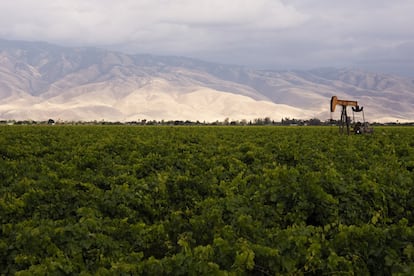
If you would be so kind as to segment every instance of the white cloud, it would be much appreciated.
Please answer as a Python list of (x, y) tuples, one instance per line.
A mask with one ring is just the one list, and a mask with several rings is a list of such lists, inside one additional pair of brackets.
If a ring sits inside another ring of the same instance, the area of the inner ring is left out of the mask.
[(284, 28), (298, 25), (303, 22), (305, 16), (296, 10), (294, 7), (285, 5), (280, 1), (264, 0), (228, 0), (224, 1), (220, 0), (200, 1), (182, 0), (180, 1), (170, 1), (163, 9), (164, 13), (162, 14), (161, 21), (198, 27), (212, 27), (216, 26), (220, 28), (226, 27), (253, 28), (257, 27), (262, 28)]
[(303, 22), (304, 16), (291, 6), (286, 6), (279, 1), (265, 0), (201, 0), (197, 1), (187, 0), (176, 0), (172, 1), (158, 0), (152, 1), (144, 0), (138, 1), (126, 0), (122, 1), (74, 0), (41, 1), (16, 0), (12, 1), (1, 1), (0, 6), (0, 36), (19, 37), (28, 39), (77, 40), (81, 42), (114, 43), (121, 43), (130, 39), (143, 40), (158, 37), (167, 40), (174, 40), (174, 33), (187, 32), (190, 40), (192, 34), (203, 32), (207, 35), (214, 29), (219, 33), (221, 28), (234, 27), (239, 30), (257, 28), (284, 28), (294, 26)]
[[(357, 63), (371, 52), (381, 49), (381, 53), (391, 59), (396, 56), (400, 58), (407, 52), (411, 53), (414, 39), (414, 16), (414, 1), (408, 0), (356, 0), (342, 1), (320, 0), (127, 0), (6, 0), (0, 2), (0, 38), (31, 40), (42, 40), (65, 45), (109, 47), (135, 53), (146, 52), (156, 54), (184, 55), (224, 62), (271, 67), (314, 67), (330, 65), (350, 65)], [(406, 45), (402, 54), (396, 54), (401, 48), (394, 45)]]

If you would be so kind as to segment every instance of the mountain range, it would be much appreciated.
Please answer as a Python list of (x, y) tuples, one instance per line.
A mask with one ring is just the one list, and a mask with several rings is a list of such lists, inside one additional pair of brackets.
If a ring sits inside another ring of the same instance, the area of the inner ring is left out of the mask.
[(32, 42), (0, 40), (0, 120), (46, 120), (50, 118), (67, 121), (90, 121), (94, 120), (117, 121), (156, 120), (185, 120), (210, 122), (227, 119), (234, 120), (248, 120), (268, 117), (279, 122), (283, 118), (307, 119), (314, 118), (325, 120), (331, 117), (338, 119), (340, 110), (330, 115), (330, 99), (334, 95), (341, 99), (356, 100), (364, 109), (365, 119), (372, 122), (414, 121), (414, 80), (394, 75), (369, 72), (351, 68), (325, 68), (303, 71), (285, 71), (261, 70), (233, 65), (216, 64), (184, 57), (157, 56), (151, 55), (133, 55), (96, 48), (76, 48), (64, 47), (41, 42)]

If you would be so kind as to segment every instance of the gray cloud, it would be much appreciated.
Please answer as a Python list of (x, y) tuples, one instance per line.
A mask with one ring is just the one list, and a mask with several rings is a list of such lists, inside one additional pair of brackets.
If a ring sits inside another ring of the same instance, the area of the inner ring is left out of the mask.
[(413, 14), (414, 10), (414, 2), (410, 0), (372, 0), (360, 1), (355, 0), (343, 1), (321, 0), (197, 0), (47, 0), (15, 0), (0, 2), (0, 37), (9, 39), (40, 40), (71, 46), (89, 46), (108, 47), (132, 53), (146, 53), (190, 56), (217, 62), (250, 65), (278, 69), (300, 69), (324, 66), (358, 66), (407, 74), (412, 72), (412, 56), (414, 44)]

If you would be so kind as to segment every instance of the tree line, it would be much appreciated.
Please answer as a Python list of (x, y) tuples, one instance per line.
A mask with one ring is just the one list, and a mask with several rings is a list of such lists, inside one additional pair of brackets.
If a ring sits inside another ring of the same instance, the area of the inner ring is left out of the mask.
[[(262, 126), (266, 125), (273, 126), (327, 126), (340, 125), (340, 121), (332, 119), (324, 120), (324, 121), (318, 118), (305, 119), (291, 118), (287, 117), (283, 118), (279, 121), (272, 119), (269, 116), (264, 118), (257, 118), (250, 120), (245, 119), (239, 120), (230, 120), (230, 118), (226, 118), (221, 121), (217, 120), (212, 122), (195, 120), (197, 121), (187, 120), (154, 120), (140, 119), (133, 121), (128, 121), (124, 122), (118, 121), (93, 120), (89, 121), (66, 121), (50, 119), (37, 121), (35, 120), (0, 120), (0, 125), (56, 125), (54, 124), (63, 125), (144, 125), (177, 126), (184, 125), (191, 126), (202, 125), (209, 126), (207, 125), (216, 126)], [(413, 126), (414, 122), (392, 122), (382, 123), (374, 122), (370, 125), (390, 125)]]

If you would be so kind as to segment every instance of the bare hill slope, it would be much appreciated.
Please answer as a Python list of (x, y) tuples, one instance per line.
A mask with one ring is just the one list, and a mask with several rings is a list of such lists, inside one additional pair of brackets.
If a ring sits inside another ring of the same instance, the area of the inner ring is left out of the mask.
[(23, 119), (44, 120), (50, 118), (65, 120), (95, 120), (124, 121), (141, 119), (170, 120), (189, 120), (214, 121), (229, 118), (233, 120), (249, 119), (269, 117), (275, 120), (279, 120), (284, 117), (329, 119), (329, 100), (332, 95), (336, 95), (340, 98), (358, 100), (365, 108), (367, 118), (371, 121), (414, 121), (414, 81), (396, 76), (372, 73), (349, 69), (334, 69), (330, 68), (305, 71), (289, 71), (279, 72), (216, 64), (180, 57), (165, 57), (146, 55), (130, 55), (93, 48), (67, 48), (39, 42), (25, 42), (0, 40), (0, 119)]

